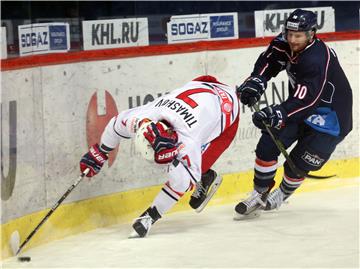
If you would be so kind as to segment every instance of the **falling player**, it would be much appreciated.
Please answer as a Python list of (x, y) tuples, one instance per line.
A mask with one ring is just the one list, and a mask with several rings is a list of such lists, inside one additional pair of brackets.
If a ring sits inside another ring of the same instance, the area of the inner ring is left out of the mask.
[(100, 143), (93, 145), (80, 161), (80, 167), (82, 172), (88, 167), (92, 170), (87, 176), (91, 177), (97, 174), (108, 157), (108, 153), (116, 147), (122, 139), (135, 138), (135, 144), (147, 155), (147, 144), (151, 144), (152, 152), (152, 158), (156, 163), (169, 165), (169, 179), (158, 194), (149, 208), (134, 222), (133, 227), (138, 236), (143, 237), (147, 235), (152, 225), (174, 206), (186, 192), (194, 189), (190, 199), (190, 206), (199, 212), (207, 203), (218, 187), (221, 182), (221, 178), (211, 167), (224, 151), (228, 148), (235, 136), (239, 121), (239, 103), (235, 90), (224, 84), (219, 82), (213, 76), (203, 76), (197, 78), (178, 89), (143, 106), (123, 111), (109, 121), (101, 137)]
[[(260, 55), (250, 76), (237, 90), (238, 95), (242, 103), (249, 106), (255, 105), (265, 90), (268, 81), (282, 70), (286, 70), (289, 78), (289, 96), (282, 104), (268, 106), (253, 114), (253, 123), (262, 130), (262, 135), (257, 145), (256, 154), (254, 181), (254, 189), (249, 198), (239, 203), (235, 209), (238, 218), (256, 216), (260, 209), (271, 210), (279, 207), (302, 183), (307, 172), (319, 170), (327, 161), (336, 147), (352, 129), (352, 91), (348, 81), (339, 63), (335, 52), (322, 41), (316, 37), (317, 23), (317, 17), (314, 12), (298, 9), (291, 13), (286, 21), (283, 33), (274, 38), (265, 52)], [(297, 142), (296, 146), (291, 150), (290, 157), (298, 169), (292, 169), (287, 161), (284, 165), (284, 174), (280, 187), (269, 193), (275, 183), (274, 179), (277, 168), (277, 162), (280, 152), (266, 130), (264, 124), (268, 125), (286, 148)], [(301, 170), (301, 174), (292, 170)]]

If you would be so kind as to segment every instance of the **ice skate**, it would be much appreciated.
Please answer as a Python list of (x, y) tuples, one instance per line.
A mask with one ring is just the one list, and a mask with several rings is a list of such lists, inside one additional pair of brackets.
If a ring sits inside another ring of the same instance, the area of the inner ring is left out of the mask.
[(261, 211), (265, 208), (266, 204), (266, 201), (268, 194), (267, 192), (263, 193), (260, 193), (255, 190), (253, 190), (249, 197), (243, 201), (237, 204), (235, 208), (235, 213), (234, 220), (249, 219), (258, 217), (261, 215)]
[(285, 200), (285, 195), (281, 190), (280, 188), (277, 188), (268, 195), (266, 205), (264, 210), (267, 211), (273, 210), (275, 209), (279, 209), (279, 208)]
[(191, 196), (189, 203), (192, 208), (198, 213), (202, 211), (219, 188), (222, 181), (222, 177), (215, 172), (216, 171), (210, 169), (209, 171), (202, 175), (201, 180), (196, 186), (196, 188)]
[(161, 216), (157, 210), (156, 207), (149, 207), (139, 218), (135, 219), (135, 221), (132, 226), (134, 230), (130, 235), (129, 238), (143, 237), (147, 236), (152, 226), (157, 220), (161, 218)]

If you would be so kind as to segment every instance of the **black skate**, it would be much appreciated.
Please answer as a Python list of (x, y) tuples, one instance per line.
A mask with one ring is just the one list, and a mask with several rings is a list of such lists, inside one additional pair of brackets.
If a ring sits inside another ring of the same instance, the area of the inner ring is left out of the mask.
[(249, 197), (243, 201), (237, 204), (235, 208), (236, 215), (234, 216), (234, 220), (238, 220), (245, 219), (255, 218), (260, 216), (261, 212), (266, 206), (266, 201), (268, 196), (268, 192), (262, 193), (260, 193), (255, 190), (253, 190)]
[(137, 218), (132, 226), (134, 230), (134, 231), (130, 236), (130, 238), (139, 237), (144, 237), (148, 234), (150, 230), (152, 225), (159, 219), (161, 218), (161, 216), (157, 210), (156, 207), (150, 207), (142, 214), (141, 214), (139, 218)]
[(219, 188), (222, 181), (222, 177), (217, 175), (215, 171), (210, 169), (206, 173), (202, 175), (201, 180), (196, 186), (195, 190), (191, 196), (189, 203), (192, 208), (196, 210), (197, 213), (199, 213), (203, 210), (217, 190)]

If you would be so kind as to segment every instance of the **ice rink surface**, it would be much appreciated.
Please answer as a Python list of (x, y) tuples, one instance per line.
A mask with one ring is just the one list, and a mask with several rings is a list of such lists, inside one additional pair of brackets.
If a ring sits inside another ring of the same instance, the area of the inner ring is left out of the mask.
[(27, 251), (21, 254), (32, 258), (30, 263), (18, 263), (14, 257), (4, 261), (3, 268), (359, 268), (359, 185), (314, 192), (296, 194), (277, 211), (265, 212), (257, 219), (238, 221), (233, 220), (233, 209), (236, 204), (205, 208), (201, 214), (190, 211), (175, 213), (167, 215), (154, 225), (148, 237), (143, 239), (128, 239), (131, 229), (130, 223), (100, 229), (54, 242)]

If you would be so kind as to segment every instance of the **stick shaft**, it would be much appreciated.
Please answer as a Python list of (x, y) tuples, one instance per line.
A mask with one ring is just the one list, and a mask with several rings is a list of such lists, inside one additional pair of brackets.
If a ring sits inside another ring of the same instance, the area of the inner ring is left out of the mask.
[(47, 220), (72, 191), (81, 181), (85, 175), (89, 172), (89, 168), (87, 168), (78, 178), (67, 190), (63, 195), (53, 206), (48, 212), (45, 216), (40, 222), (32, 231), (22, 243), (16, 253), (17, 256), (19, 254), (22, 249), (30, 240), (35, 234), (39, 229)]

